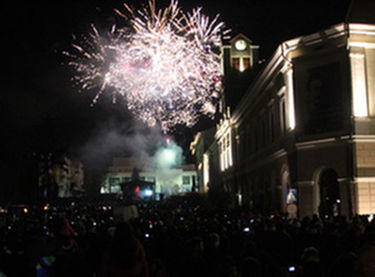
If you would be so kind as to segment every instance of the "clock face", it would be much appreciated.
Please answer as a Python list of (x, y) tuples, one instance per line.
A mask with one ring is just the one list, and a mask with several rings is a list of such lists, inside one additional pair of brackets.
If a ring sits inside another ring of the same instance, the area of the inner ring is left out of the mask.
[(240, 39), (236, 41), (235, 44), (235, 48), (240, 51), (244, 50), (247, 46), (246, 42), (242, 39)]

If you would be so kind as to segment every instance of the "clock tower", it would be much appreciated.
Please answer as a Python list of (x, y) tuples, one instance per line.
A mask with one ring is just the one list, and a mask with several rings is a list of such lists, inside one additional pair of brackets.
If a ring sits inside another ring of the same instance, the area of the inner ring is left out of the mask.
[(226, 112), (227, 108), (234, 109), (237, 104), (238, 104), (252, 79), (254, 74), (254, 68), (258, 61), (259, 46), (253, 45), (251, 39), (240, 33), (228, 41), (223, 43), (221, 54), (221, 67), (223, 78), (223, 88), (220, 111), (222, 112)]
[(253, 45), (250, 39), (244, 35), (240, 33), (233, 38), (228, 42), (222, 46), (222, 71), (223, 75), (227, 75), (230, 71), (235, 70), (238, 72), (243, 72), (247, 70), (252, 69), (258, 58), (259, 46)]

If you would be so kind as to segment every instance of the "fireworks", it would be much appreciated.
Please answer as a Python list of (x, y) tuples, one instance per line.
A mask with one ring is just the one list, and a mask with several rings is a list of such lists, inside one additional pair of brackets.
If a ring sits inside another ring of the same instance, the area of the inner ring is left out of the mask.
[(170, 5), (166, 9), (157, 10), (155, 6), (155, 0), (150, 0), (146, 9), (134, 11), (125, 4), (126, 14), (116, 10), (131, 26), (131, 31), (116, 30), (114, 27), (107, 36), (100, 35), (96, 28), (92, 25), (92, 31), (88, 37), (81, 39), (80, 43), (73, 44), (74, 51), (64, 53), (72, 59), (69, 64), (75, 68), (76, 74), (74, 81), (84, 90), (97, 88), (97, 93), (93, 101), (94, 104), (100, 95), (108, 88), (112, 88), (115, 93), (123, 96), (129, 109), (138, 118), (151, 126), (159, 123), (165, 133), (178, 123), (189, 127), (195, 124), (200, 114), (214, 115), (218, 92), (221, 88), (220, 56), (219, 52), (222, 36), (228, 33), (222, 22), (218, 22), (218, 15), (212, 20), (201, 13), (201, 8), (194, 9), (191, 13), (183, 13), (175, 0), (171, 0)]

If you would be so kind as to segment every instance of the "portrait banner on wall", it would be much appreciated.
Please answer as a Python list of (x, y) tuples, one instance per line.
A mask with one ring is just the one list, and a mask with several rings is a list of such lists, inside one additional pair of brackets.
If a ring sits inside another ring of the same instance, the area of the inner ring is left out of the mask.
[(347, 94), (348, 90), (343, 84), (343, 74), (342, 63), (336, 62), (327, 63), (320, 65), (312, 65), (305, 63), (296, 64), (296, 114), (297, 124), (302, 132), (307, 135), (312, 135), (322, 133), (332, 132), (343, 129), (347, 125), (350, 112), (348, 99)]

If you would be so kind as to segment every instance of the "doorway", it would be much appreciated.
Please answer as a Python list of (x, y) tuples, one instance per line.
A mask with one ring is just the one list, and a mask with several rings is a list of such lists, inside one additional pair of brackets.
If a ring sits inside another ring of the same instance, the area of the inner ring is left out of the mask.
[(329, 168), (323, 170), (320, 175), (319, 180), (319, 190), (320, 196), (319, 213), (321, 218), (325, 218), (340, 215), (340, 206), (341, 202), (340, 195), (340, 188), (338, 180), (338, 176), (335, 170)]

